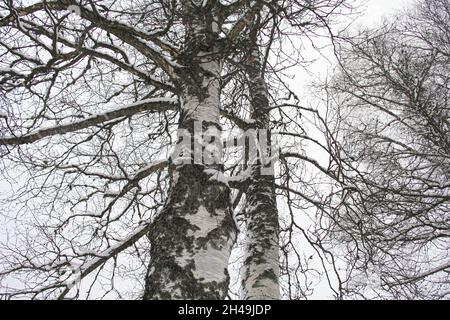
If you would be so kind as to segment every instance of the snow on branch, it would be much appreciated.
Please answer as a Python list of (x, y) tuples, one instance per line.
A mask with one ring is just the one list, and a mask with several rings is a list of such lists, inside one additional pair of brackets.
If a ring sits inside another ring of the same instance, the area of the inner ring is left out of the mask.
[(430, 276), (440, 272), (445, 272), (449, 273), (450, 265), (450, 261), (448, 261), (442, 265), (435, 267), (421, 273), (407, 277), (406, 280), (405, 280), (393, 285), (403, 285), (417, 281), (417, 279), (423, 279)]
[(0, 27), (5, 26), (12, 22), (17, 18), (42, 10), (47, 9), (60, 10), (64, 10), (68, 8), (68, 4), (63, 1), (44, 1), (22, 8), (18, 8), (14, 10), (8, 15), (4, 17), (1, 17), (0, 22)]
[[(134, 176), (124, 187), (120, 192), (116, 194), (112, 193), (105, 194), (105, 196), (113, 196), (117, 199), (125, 194), (138, 184), (138, 182), (151, 174), (168, 166), (169, 162), (168, 160), (161, 160), (149, 164), (138, 170)], [(110, 206), (113, 204), (112, 202)]]
[[(111, 258), (116, 256), (120, 253), (134, 244), (146, 234), (151, 224), (151, 220), (140, 221), (140, 226), (132, 232), (124, 239), (109, 247), (101, 252), (97, 253), (93, 259), (83, 264), (79, 268), (79, 279), (76, 279), (79, 281), (85, 277), (104, 263)], [(59, 296), (58, 299), (64, 299), (69, 292), (72, 286), (67, 286), (64, 290)]]
[(146, 111), (157, 112), (171, 110), (175, 110), (178, 103), (177, 98), (151, 98), (143, 100), (99, 114), (94, 115), (86, 119), (70, 123), (41, 129), (37, 131), (20, 136), (0, 137), (0, 145), (20, 145), (32, 143), (48, 136), (60, 135), (84, 129), (102, 123), (123, 117), (128, 117), (140, 112)]
[(80, 17), (91, 22), (97, 27), (115, 36), (124, 42), (130, 45), (149, 58), (166, 72), (170, 77), (176, 77), (175, 70), (178, 66), (170, 57), (175, 57), (179, 54), (176, 49), (168, 43), (160, 39), (154, 35), (137, 29), (132, 26), (119, 21), (109, 19), (109, 18), (100, 14), (95, 5), (91, 10), (84, 6), (79, 6), (76, 1), (66, 0), (61, 1), (44, 1), (26, 7), (18, 8), (10, 8), (11, 13), (4, 17), (0, 17), (0, 27), (7, 26), (15, 21), (21, 24), (22, 22), (20, 18), (33, 13), (43, 10), (52, 10), (59, 11), (66, 10), (71, 11), (71, 9), (81, 16)]

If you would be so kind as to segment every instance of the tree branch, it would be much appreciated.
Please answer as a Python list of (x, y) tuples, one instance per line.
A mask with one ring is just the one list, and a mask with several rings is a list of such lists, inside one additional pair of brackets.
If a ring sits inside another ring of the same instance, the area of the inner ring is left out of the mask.
[(124, 117), (128, 117), (143, 111), (158, 112), (170, 110), (175, 110), (178, 103), (178, 100), (174, 98), (149, 98), (151, 99), (142, 100), (124, 107), (100, 114), (95, 115), (83, 120), (67, 124), (41, 129), (37, 131), (20, 136), (4, 137), (0, 137), (0, 145), (18, 145), (29, 144), (49, 136), (59, 135), (77, 131), (83, 129), (105, 122)]

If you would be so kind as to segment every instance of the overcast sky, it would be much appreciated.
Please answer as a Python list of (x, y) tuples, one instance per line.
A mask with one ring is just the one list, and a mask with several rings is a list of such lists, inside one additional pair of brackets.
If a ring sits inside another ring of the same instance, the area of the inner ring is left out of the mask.
[[(304, 56), (306, 60), (316, 60), (313, 64), (308, 66), (307, 70), (302, 70), (300, 66), (295, 72), (296, 78), (292, 84), (297, 85), (298, 94), (304, 97), (309, 95), (306, 88), (311, 81), (320, 79), (323, 80), (336, 63), (334, 57), (332, 48), (330, 44), (329, 36), (322, 39), (313, 38), (315, 47), (324, 47), (327, 43), (329, 48), (324, 48), (320, 50), (320, 54), (315, 50), (312, 49), (311, 44), (305, 43), (305, 49)], [(351, 16), (355, 20), (351, 22), (351, 27), (346, 29), (350, 31), (355, 31), (361, 28), (375, 27), (381, 23), (385, 17), (389, 20), (389, 17), (401, 12), (410, 7), (417, 1), (415, 0), (354, 0), (354, 4), (358, 8), (357, 11), (362, 13), (358, 18)], [(333, 33), (337, 34), (339, 30), (350, 23), (350, 20), (346, 20), (342, 25), (332, 25)], [(296, 91), (295, 85), (292, 89)]]

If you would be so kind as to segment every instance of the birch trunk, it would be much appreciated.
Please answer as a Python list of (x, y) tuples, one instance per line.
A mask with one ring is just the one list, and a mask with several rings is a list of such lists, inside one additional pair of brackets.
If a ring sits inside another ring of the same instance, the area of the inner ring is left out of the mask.
[[(245, 261), (245, 273), (243, 284), (246, 299), (280, 299), (279, 280), (280, 273), (279, 268), (279, 248), (278, 237), (279, 233), (278, 212), (277, 208), (273, 174), (262, 174), (261, 169), (264, 164), (259, 153), (259, 160), (252, 167), (251, 177), (246, 192), (246, 216), (248, 239), (247, 255)], [(252, 117), (255, 121), (255, 128), (267, 130), (267, 137), (268, 147), (271, 143), (268, 92), (263, 73), (258, 49), (256, 45), (252, 50), (252, 55), (246, 67), (248, 76), (250, 96), (251, 97)]]
[[(211, 175), (205, 174), (205, 169), (220, 170), (221, 165), (213, 163), (209, 164), (203, 159), (202, 163), (181, 164), (179, 158), (173, 157), (172, 178), (170, 193), (162, 213), (157, 217), (148, 236), (152, 244), (151, 257), (146, 284), (144, 299), (224, 299), (228, 293), (229, 277), (227, 269), (229, 256), (235, 239), (236, 229), (230, 208), (230, 190), (226, 185), (209, 179)], [(194, 136), (194, 128), (201, 120), (203, 130), (215, 129), (220, 131), (219, 118), (219, 78), (221, 70), (220, 51), (217, 32), (214, 28), (214, 20), (211, 13), (194, 6), (190, 0), (183, 3), (185, 12), (186, 41), (184, 53), (179, 62), (186, 66), (184, 74), (180, 74), (180, 94), (181, 106), (179, 130), (184, 130)], [(182, 156), (195, 160), (187, 150)], [(216, 147), (220, 148), (220, 136), (216, 136)]]

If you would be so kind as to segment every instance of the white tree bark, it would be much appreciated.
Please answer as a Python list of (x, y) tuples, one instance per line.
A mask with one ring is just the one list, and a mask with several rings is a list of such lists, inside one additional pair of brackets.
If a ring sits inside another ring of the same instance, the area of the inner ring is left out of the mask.
[[(246, 299), (280, 299), (279, 280), (279, 246), (278, 241), (279, 227), (273, 174), (268, 175), (261, 172), (262, 166), (266, 165), (260, 153), (257, 162), (252, 164), (252, 172), (246, 192), (246, 216), (248, 239), (247, 255), (245, 261), (246, 272), (243, 283)], [(272, 143), (270, 133), (269, 102), (267, 88), (263, 74), (258, 49), (254, 40), (255, 46), (252, 50), (252, 55), (246, 68), (248, 77), (252, 111), (252, 117), (255, 121), (255, 128), (267, 130), (268, 146)]]
[[(151, 258), (144, 299), (224, 299), (228, 291), (229, 278), (227, 269), (229, 256), (235, 239), (235, 227), (230, 208), (230, 191), (228, 185), (211, 180), (205, 169), (221, 170), (219, 164), (194, 157), (193, 152), (194, 148), (189, 137), (187, 150), (181, 155), (173, 155), (171, 168), (172, 176), (170, 195), (163, 211), (154, 222), (154, 228), (148, 233), (152, 243)], [(201, 11), (188, 0), (185, 5), (186, 46), (184, 55), (179, 62), (186, 66), (184, 74), (180, 74), (181, 104), (179, 129), (189, 133), (195, 140), (199, 134), (193, 130), (202, 122), (203, 131), (214, 129), (220, 132), (219, 115), (220, 94), (219, 90), (220, 82), (221, 64), (218, 47), (218, 36), (211, 26), (215, 19), (207, 19), (210, 14)]]

